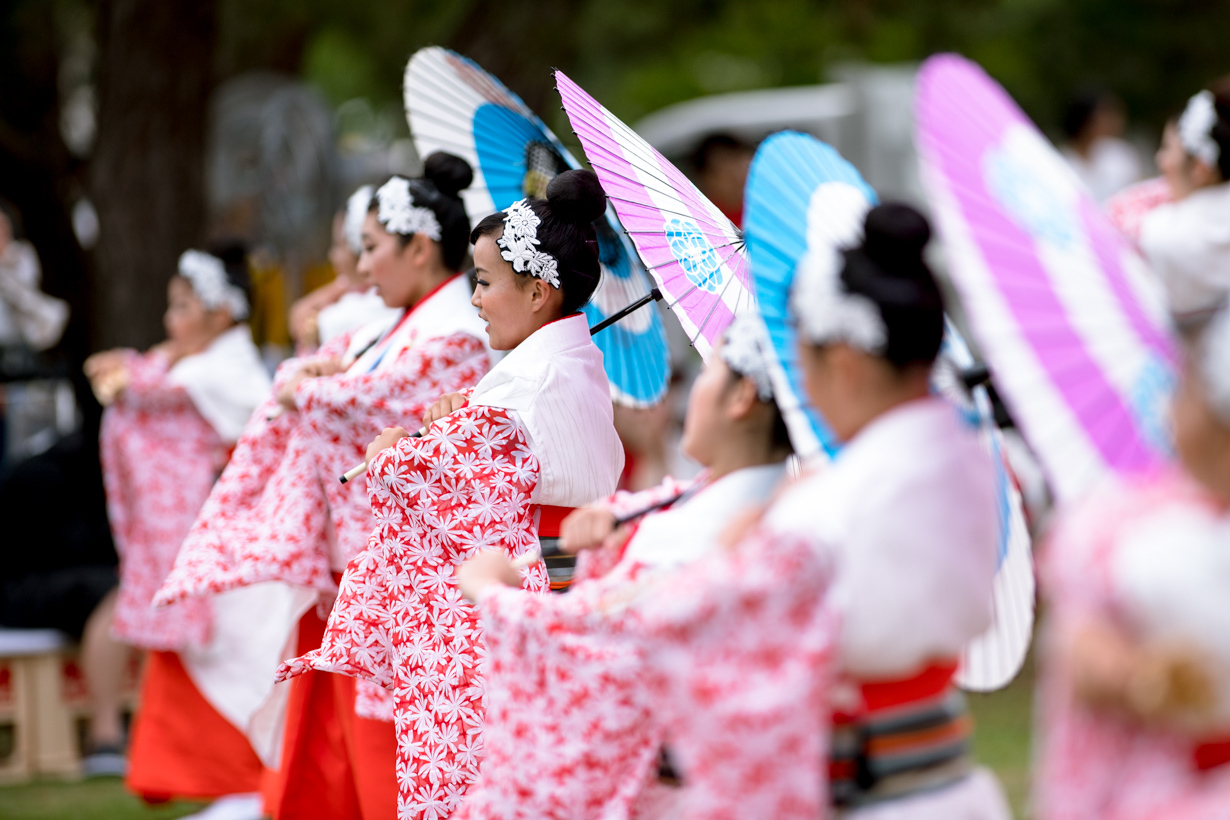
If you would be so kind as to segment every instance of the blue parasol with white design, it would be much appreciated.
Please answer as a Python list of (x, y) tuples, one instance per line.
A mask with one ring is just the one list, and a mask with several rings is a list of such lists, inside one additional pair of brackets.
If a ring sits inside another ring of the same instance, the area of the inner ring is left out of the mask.
[[(418, 50), (406, 66), (404, 96), (408, 121), (420, 157), (442, 150), (464, 158), (474, 169), (474, 183), (462, 193), (472, 224), (526, 196), (543, 197), (547, 183), (561, 171), (583, 167), (521, 99), (473, 61), (438, 46)], [(654, 307), (626, 312), (629, 305), (646, 305), (658, 295), (610, 206), (605, 219), (596, 223), (602, 275), (598, 289), (583, 310), (595, 331), (594, 341), (602, 351), (613, 400), (625, 406), (646, 407), (664, 398), (669, 382), (669, 352), (661, 318)]]
[[(834, 457), (842, 446), (806, 398), (798, 360), (796, 335), (789, 313), (790, 290), (798, 264), (813, 249), (851, 246), (860, 241), (865, 214), (878, 200), (875, 192), (837, 151), (809, 135), (785, 131), (768, 138), (758, 150), (752, 164), (745, 193), (744, 230), (759, 307), (775, 353), (774, 388), (797, 453), (804, 459)], [(995, 460), (1000, 503), (999, 568), (995, 583), (995, 618), (991, 628), (967, 647), (958, 678), (964, 688), (987, 692), (1005, 686), (1018, 673), (1029, 645), (1034, 615), (1034, 580), (1030, 544), (1021, 499), (1006, 469), (1001, 435), (994, 425), (990, 402), (983, 386), (969, 387), (976, 364), (963, 338), (949, 322), (940, 356), (932, 377), (932, 389), (958, 406), (972, 425), (977, 425)]]

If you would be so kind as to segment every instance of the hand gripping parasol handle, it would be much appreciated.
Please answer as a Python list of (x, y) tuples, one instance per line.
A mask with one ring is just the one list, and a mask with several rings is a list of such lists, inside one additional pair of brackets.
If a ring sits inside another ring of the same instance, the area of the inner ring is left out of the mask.
[(659, 301), (663, 298), (659, 288), (653, 287), (648, 294), (598, 323), (590, 329), (591, 337), (606, 328), (654, 301)]
[[(368, 465), (367, 461), (363, 461), (344, 473), (339, 478), (340, 483), (345, 484), (366, 472)], [(425, 433), (425, 429), (420, 429), (419, 431), (408, 436), (414, 438), (422, 437)]]

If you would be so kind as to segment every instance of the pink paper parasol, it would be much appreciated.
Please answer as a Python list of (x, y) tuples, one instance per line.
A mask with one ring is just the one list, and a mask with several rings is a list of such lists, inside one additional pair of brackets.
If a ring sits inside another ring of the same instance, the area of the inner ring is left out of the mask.
[(705, 358), (735, 315), (754, 309), (756, 304), (743, 238), (736, 226), (663, 156), (558, 70), (555, 75), (566, 113), (592, 167), (600, 179), (622, 223), (670, 307), (701, 356)]
[(1060, 501), (1079, 496), (1104, 474), (1151, 470), (1169, 459), (1168, 400), (1174, 380), (1176, 354), (1161, 290), (1135, 251), (1105, 217), (1059, 155), (1001, 87), (973, 63), (953, 55), (938, 55), (926, 61), (917, 79), (916, 126), (924, 182), (950, 262), (950, 270), (996, 384), (1023, 433), (1036, 452)]

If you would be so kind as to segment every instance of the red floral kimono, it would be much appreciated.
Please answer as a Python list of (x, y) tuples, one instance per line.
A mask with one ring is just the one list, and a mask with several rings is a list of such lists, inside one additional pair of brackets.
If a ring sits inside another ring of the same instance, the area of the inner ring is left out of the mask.
[(671, 698), (663, 698), (664, 681), (651, 661), (655, 643), (674, 654), (676, 638), (656, 633), (644, 616), (652, 595), (675, 596), (673, 572), (711, 552), (727, 523), (746, 509), (765, 502), (785, 471), (780, 464), (737, 471), (710, 484), (705, 479), (684, 486), (672, 481), (642, 493), (617, 495), (606, 503), (614, 515), (622, 516), (674, 500), (669, 509), (645, 517), (615, 564), (606, 553), (585, 552), (580, 574), (567, 595), (542, 597), (499, 586), (486, 591), (479, 605), (488, 648), (488, 710), (483, 771), (454, 817), (593, 818), (655, 813), (652, 805), (673, 802), (679, 790), (657, 785), (656, 766), (672, 717)]
[[(318, 353), (318, 359), (341, 355), (348, 370), (333, 377), (303, 380), (296, 391), (296, 410), (279, 414), (272, 403), (266, 403), (240, 441), (233, 458), (189, 534), (172, 573), (158, 596), (161, 603), (220, 592), (239, 586), (274, 580), (331, 593), (336, 589), (331, 575), (362, 549), (374, 524), (366, 495), (366, 477), (341, 485), (337, 477), (364, 458), (366, 446), (385, 426), (418, 427), (422, 413), (442, 395), (474, 385), (488, 369), (490, 357), (479, 336), (481, 323), (470, 303), (465, 276), (457, 275), (416, 304), (391, 331), (386, 327), (368, 327), (330, 342)], [(299, 368), (301, 359), (282, 366), (274, 389)]]
[(269, 381), (246, 325), (223, 332), (204, 352), (183, 358), (171, 368), (161, 351), (127, 356), (128, 384), (102, 418), (101, 449), (109, 516), (121, 562), (121, 582), (112, 632), (122, 641), (149, 650), (142, 682), (140, 709), (133, 724), (128, 787), (152, 800), (176, 796), (206, 798), (255, 789), (262, 768), (246, 738), (199, 688), (202, 676), (208, 677), (211, 655), (227, 644), (229, 606), (217, 611), (213, 601), (193, 599), (155, 610), (153, 599), (171, 568), (181, 544), (251, 412), (268, 391)]
[[(1183, 645), (1225, 645), (1225, 618), (1186, 620), (1184, 612), (1217, 613), (1230, 598), (1230, 582), (1223, 557), (1230, 542), (1230, 523), (1191, 480), (1175, 473), (1102, 488), (1078, 509), (1064, 517), (1049, 544), (1042, 566), (1050, 603), (1047, 633), (1056, 637), (1089, 616), (1108, 619), (1135, 636), (1167, 637)], [(1072, 692), (1071, 672), (1061, 654), (1053, 651), (1043, 654), (1038, 702), (1040, 737), (1034, 781), (1036, 816), (1042, 820), (1063, 820), (1095, 817), (1110, 820), (1200, 820), (1230, 817), (1230, 733), (1225, 722), (1228, 699), (1223, 648), (1219, 684), (1223, 729), (1210, 728), (1207, 739), (1147, 724), (1081, 704)], [(1206, 528), (1214, 540), (1204, 555), (1190, 547)], [(1150, 616), (1149, 603), (1170, 598), (1161, 618)], [(1044, 649), (1055, 644), (1054, 639), (1040, 643)]]
[(172, 651), (207, 642), (211, 612), (206, 601), (184, 602), (168, 610), (155, 610), (153, 598), (170, 571), (181, 544), (225, 461), (237, 435), (269, 384), (246, 325), (223, 333), (207, 350), (169, 366), (169, 360), (160, 350), (138, 355), (134, 350), (127, 358), (128, 384), (103, 416), (100, 443), (109, 518), (121, 564), (122, 581), (112, 630), (118, 639), (141, 648)]
[[(545, 326), (509, 354), (474, 390), (467, 406), (433, 425), (423, 438), (406, 438), (374, 459), (368, 470), (372, 509), (378, 522), (366, 549), (350, 561), (321, 648), (282, 667), (282, 678), (315, 668), (370, 679), (394, 691), (398, 742), (399, 815), (404, 818), (447, 818), (477, 775), (483, 753), (482, 732), (485, 698), (483, 670), (485, 651), (476, 610), (465, 601), (453, 578), (454, 567), (480, 549), (499, 549), (516, 556), (536, 547), (542, 506), (574, 506), (614, 490), (622, 465), (622, 449), (613, 428), (609, 391), (599, 353), (590, 340), (584, 318), (578, 315)], [(540, 564), (523, 573), (525, 589), (546, 594), (549, 579)]]

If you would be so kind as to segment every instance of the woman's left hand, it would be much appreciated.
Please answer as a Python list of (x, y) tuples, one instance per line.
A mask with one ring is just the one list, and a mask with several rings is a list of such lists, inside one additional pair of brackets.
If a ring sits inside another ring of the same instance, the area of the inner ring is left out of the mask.
[(288, 410), (296, 409), (295, 393), (299, 385), (306, 379), (332, 376), (344, 370), (340, 359), (336, 357), (309, 361), (299, 368), (282, 386), (278, 392), (278, 402)]
[(400, 427), (384, 428), (380, 435), (370, 443), (366, 451), (365, 460), (369, 465), (381, 451), (395, 446), (402, 439), (411, 436), (405, 428)]
[(516, 588), (521, 586), (520, 574), (509, 558), (502, 551), (490, 550), (482, 550), (458, 566), (455, 571), (458, 587), (469, 601), (476, 602), (482, 592), (493, 585), (498, 584)]

